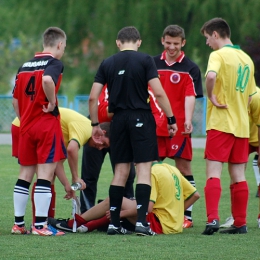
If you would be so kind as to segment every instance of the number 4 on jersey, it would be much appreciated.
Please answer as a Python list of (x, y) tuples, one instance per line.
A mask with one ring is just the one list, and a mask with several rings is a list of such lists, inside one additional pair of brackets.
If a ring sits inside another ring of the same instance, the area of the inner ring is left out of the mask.
[(28, 97), (30, 97), (31, 101), (35, 100), (34, 99), (35, 93), (35, 76), (32, 76), (29, 81), (26, 87), (25, 92)]

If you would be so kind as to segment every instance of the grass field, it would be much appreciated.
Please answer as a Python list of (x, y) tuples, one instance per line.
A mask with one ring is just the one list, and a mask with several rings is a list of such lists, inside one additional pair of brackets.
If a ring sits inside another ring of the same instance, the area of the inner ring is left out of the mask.
[[(17, 179), (19, 167), (16, 160), (11, 157), (11, 146), (7, 145), (0, 145), (0, 168), (1, 176), (0, 203), (1, 207), (0, 220), (0, 259), (95, 259), (154, 259), (158, 260), (163, 259), (254, 259), (260, 259), (259, 239), (260, 229), (258, 229), (256, 220), (258, 212), (258, 200), (255, 196), (257, 188), (255, 179), (252, 168), (252, 161), (253, 155), (250, 156), (246, 174), (248, 180), (250, 191), (250, 195), (248, 209), (248, 234), (244, 235), (222, 235), (217, 233), (212, 236), (203, 236), (201, 233), (205, 226), (206, 216), (203, 190), (205, 182), (205, 162), (203, 158), (203, 149), (194, 149), (194, 158), (192, 164), (194, 174), (197, 188), (201, 195), (201, 199), (194, 205), (193, 211), (194, 227), (177, 235), (161, 235), (154, 237), (139, 237), (134, 235), (128, 236), (107, 236), (106, 233), (98, 232), (94, 232), (87, 234), (73, 234), (69, 233), (62, 237), (40, 237), (29, 235), (19, 236), (11, 235), (10, 231), (14, 221), (13, 212), (13, 188)], [(229, 187), (229, 179), (226, 165), (225, 165), (222, 178), (222, 196), (220, 204), (221, 223), (229, 216), (230, 212)], [(106, 158), (102, 171), (98, 185), (98, 199), (107, 197), (108, 193), (108, 187), (112, 177), (111, 169), (109, 158)], [(64, 193), (63, 188), (57, 180), (56, 189), (57, 194), (56, 213), (56, 217), (69, 218), (71, 215), (71, 201), (65, 201), (63, 198)], [(31, 222), (31, 205), (29, 202), (25, 219), (28, 227)], [(66, 162), (67, 175), (69, 176), (69, 170)], [(171, 160), (166, 161), (172, 164)]]

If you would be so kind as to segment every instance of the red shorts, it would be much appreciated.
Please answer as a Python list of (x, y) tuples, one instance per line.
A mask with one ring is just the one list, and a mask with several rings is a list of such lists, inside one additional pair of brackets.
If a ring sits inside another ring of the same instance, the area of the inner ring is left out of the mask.
[(248, 162), (248, 138), (240, 138), (236, 137), (232, 134), (219, 131), (213, 129), (207, 131), (206, 145), (205, 150), (204, 158), (215, 161), (224, 162), (237, 163), (239, 164)]
[(19, 136), (19, 129), (20, 129), (19, 127), (12, 124), (11, 129), (12, 145), (12, 156), (18, 158), (18, 152)]
[(158, 234), (163, 234), (162, 227), (159, 220), (154, 213), (150, 212), (152, 213), (148, 213), (148, 215), (146, 217), (147, 222), (151, 223), (150, 224), (151, 229)]
[(25, 166), (32, 165), (50, 163), (57, 162), (61, 160), (66, 158), (66, 149), (64, 143), (61, 127), (60, 120), (51, 114), (47, 114), (40, 118), (38, 122), (24, 134), (20, 134), (19, 141), (18, 156), (20, 164)]
[(249, 155), (254, 152), (257, 152), (258, 154), (259, 148), (258, 146), (256, 147), (249, 144), (249, 148), (248, 155)]
[(191, 137), (189, 136), (174, 136), (173, 138), (157, 136), (158, 150), (160, 159), (161, 158), (167, 158), (165, 157), (172, 158), (176, 157), (191, 160), (192, 160), (192, 148)]

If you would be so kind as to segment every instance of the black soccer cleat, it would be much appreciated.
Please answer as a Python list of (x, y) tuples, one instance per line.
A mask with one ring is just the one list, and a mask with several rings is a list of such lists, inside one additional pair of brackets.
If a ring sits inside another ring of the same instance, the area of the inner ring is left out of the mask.
[(239, 227), (237, 227), (233, 225), (231, 227), (220, 231), (221, 234), (245, 234), (249, 231), (247, 231), (247, 227), (246, 225)]
[(211, 222), (207, 222), (206, 225), (206, 227), (204, 231), (201, 233), (204, 235), (212, 235), (219, 230), (219, 220), (215, 219)]
[(129, 235), (133, 233), (131, 232), (126, 229), (125, 229), (120, 226), (121, 227), (116, 227), (113, 225), (111, 223), (108, 227), (107, 232), (108, 235)]
[(153, 236), (157, 235), (150, 227), (149, 223), (148, 226), (144, 226), (142, 223), (138, 222), (136, 224), (135, 231), (136, 235), (141, 236)]
[(70, 219), (57, 219), (49, 217), (48, 217), (47, 221), (49, 225), (51, 225), (53, 227), (58, 229), (59, 230), (65, 231), (68, 232), (73, 232), (72, 227), (71, 229), (68, 225), (68, 220)]

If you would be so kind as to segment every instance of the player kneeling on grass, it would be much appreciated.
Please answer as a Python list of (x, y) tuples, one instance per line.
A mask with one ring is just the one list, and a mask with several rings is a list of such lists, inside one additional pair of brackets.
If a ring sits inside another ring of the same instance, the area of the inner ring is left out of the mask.
[[(184, 210), (198, 200), (200, 196), (198, 192), (182, 175), (177, 168), (166, 163), (162, 163), (154, 162), (151, 171), (151, 181), (152, 185), (149, 205), (147, 219), (150, 224), (151, 229), (158, 234), (164, 234), (181, 233), (183, 229)], [(75, 219), (77, 226), (79, 232), (89, 232), (101, 227), (108, 225), (110, 222), (110, 216), (109, 211), (110, 207), (109, 202), (109, 197), (103, 201), (90, 209), (80, 216), (75, 213)], [(125, 198), (123, 198), (120, 216), (122, 220), (126, 219), (133, 224), (133, 229), (134, 231), (137, 214), (137, 206), (136, 201)], [(66, 220), (48, 218), (49, 225), (64, 231), (72, 232), (74, 219)], [(132, 233), (126, 230), (126, 234)], [(141, 234), (135, 233), (138, 235), (145, 235)]]

